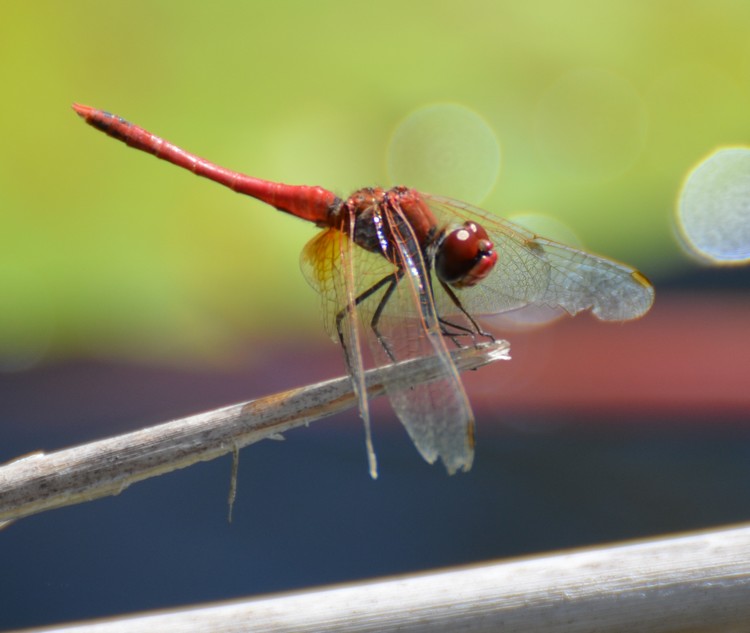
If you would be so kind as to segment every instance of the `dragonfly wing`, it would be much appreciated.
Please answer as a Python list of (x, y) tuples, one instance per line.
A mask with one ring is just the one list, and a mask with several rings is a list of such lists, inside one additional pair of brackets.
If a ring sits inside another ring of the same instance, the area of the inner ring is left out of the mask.
[(337, 312), (346, 307), (346, 301), (339, 253), (341, 247), (339, 243), (344, 237), (341, 233), (333, 229), (327, 229), (318, 233), (305, 245), (300, 258), (300, 266), (306, 280), (320, 296), (325, 330), (338, 343), (338, 336), (336, 332), (335, 319)]
[(316, 236), (305, 246), (301, 258), (301, 265), (305, 278), (321, 296), (325, 325), (329, 335), (342, 345), (346, 363), (365, 428), (369, 471), (372, 478), (377, 479), (377, 462), (372, 442), (371, 429), (363, 362), (361, 336), (358, 320), (358, 312), (356, 302), (356, 289), (353, 251), (355, 247), (353, 241), (343, 233), (330, 227)]
[(437, 356), (441, 369), (440, 376), (431, 382), (409, 385), (396, 381), (386, 382), (385, 386), (390, 402), (418, 450), (430, 464), (440, 457), (450, 474), (460, 470), (469, 470), (473, 460), (474, 436), (474, 417), (457, 370), (449, 354), (432, 297), (430, 271), (426, 266), (411, 226), (398, 208), (384, 211), (384, 223), (391, 238), (392, 247), (390, 253), (395, 269), (403, 272), (401, 279), (389, 290), (387, 286), (375, 296), (369, 298), (361, 314), (373, 315), (382, 306), (375, 331), (372, 327), (366, 329), (376, 364), (382, 366), (391, 362), (426, 356)]
[[(346, 235), (335, 229), (325, 229), (307, 244), (302, 254), (301, 265), (306, 279), (321, 296), (326, 328), (334, 340), (343, 344), (346, 361), (358, 397), (360, 412), (366, 426), (372, 473), (374, 462), (369, 437), (369, 416), (364, 381), (363, 339), (367, 339), (374, 364), (380, 367), (399, 361), (426, 356), (438, 356), (442, 376), (431, 382), (412, 385), (387, 380), (384, 385), (391, 404), (422, 456), (431, 464), (440, 457), (450, 473), (470, 469), (473, 459), (473, 415), (457, 371), (447, 350), (429, 288), (429, 275), (412, 231), (404, 217), (397, 211), (383, 220), (398, 227), (391, 252), (387, 257), (361, 249)], [(385, 298), (390, 282), (399, 269), (406, 272)], [(382, 303), (379, 323), (380, 339), (372, 328), (373, 319)], [(339, 313), (344, 315), (341, 321), (341, 342), (336, 324)], [(373, 289), (377, 288), (358, 304), (357, 299)], [(385, 351), (384, 342), (391, 351), (392, 357)]]
[(653, 287), (642, 274), (624, 264), (542, 238), (537, 238), (530, 249), (538, 259), (549, 266), (547, 284), (540, 284), (535, 302), (560, 307), (572, 314), (589, 309), (598, 319), (620, 321), (641, 317), (651, 308), (654, 295)]
[(647, 279), (636, 270), (624, 264), (543, 238), (515, 224), (464, 203), (428, 194), (421, 194), (442, 224), (454, 224), (469, 220), (477, 222), (485, 228), (494, 244), (499, 258), (492, 273), (474, 287), (458, 289), (457, 293), (467, 311), (478, 314), (494, 314), (534, 305), (561, 309), (571, 314), (589, 309), (598, 319), (620, 321), (639, 317), (646, 313), (653, 303), (654, 291)]

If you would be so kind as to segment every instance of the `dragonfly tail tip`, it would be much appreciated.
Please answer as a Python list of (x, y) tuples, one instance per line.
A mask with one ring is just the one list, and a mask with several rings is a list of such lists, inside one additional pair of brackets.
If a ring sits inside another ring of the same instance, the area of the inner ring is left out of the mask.
[(82, 118), (87, 119), (94, 110), (94, 108), (77, 103), (73, 102), (71, 106), (74, 111)]

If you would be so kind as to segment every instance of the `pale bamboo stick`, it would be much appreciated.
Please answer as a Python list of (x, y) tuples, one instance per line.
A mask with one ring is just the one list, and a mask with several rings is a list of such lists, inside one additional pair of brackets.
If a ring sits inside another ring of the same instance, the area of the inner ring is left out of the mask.
[(750, 632), (750, 526), (736, 528), (492, 564), (285, 595), (224, 603), (42, 630), (60, 633), (194, 633), (208, 631), (224, 633), (368, 633), (440, 633), (459, 631), (478, 633), (651, 633)]

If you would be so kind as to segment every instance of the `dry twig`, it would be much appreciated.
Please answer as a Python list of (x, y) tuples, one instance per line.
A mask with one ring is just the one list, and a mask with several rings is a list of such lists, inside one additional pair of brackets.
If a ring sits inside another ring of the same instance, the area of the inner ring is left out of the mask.
[[(344, 377), (195, 415), (123, 435), (51, 453), (33, 453), (0, 467), (0, 521), (9, 521), (43, 511), (119, 493), (135, 482), (234, 452), (247, 445), (357, 405), (349, 378)], [(426, 357), (367, 372), (368, 393), (373, 397), (383, 393), (381, 378), (384, 372), (394, 372), (398, 381), (419, 382), (433, 380), (439, 367), (436, 358)], [(493, 361), (508, 358), (508, 345), (504, 340), (473, 347), (454, 350), (453, 357), (459, 370), (473, 369)]]

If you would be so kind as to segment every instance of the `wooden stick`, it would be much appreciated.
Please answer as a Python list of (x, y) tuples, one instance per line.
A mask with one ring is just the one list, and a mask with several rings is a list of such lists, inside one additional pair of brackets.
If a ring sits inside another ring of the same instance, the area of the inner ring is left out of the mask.
[(640, 633), (747, 631), (750, 620), (750, 527), (737, 528), (493, 564), (272, 597), (232, 602), (44, 630), (62, 633), (192, 633), (202, 631), (272, 633), (363, 633), (367, 632), (436, 633), (468, 631), (475, 633), (599, 633), (633, 631)]
[[(43, 511), (119, 493), (135, 482), (227, 454), (247, 445), (357, 405), (349, 378), (344, 377), (169, 422), (138, 431), (48, 454), (36, 453), (18, 459), (0, 468), (0, 523)], [(372, 397), (383, 394), (381, 379), (385, 372), (394, 373), (397, 380), (408, 382), (430, 381), (440, 366), (435, 358), (427, 357), (404, 362), (367, 373), (368, 392)], [(459, 370), (472, 369), (497, 360), (508, 358), (508, 343), (503, 341), (454, 350), (453, 357)]]

